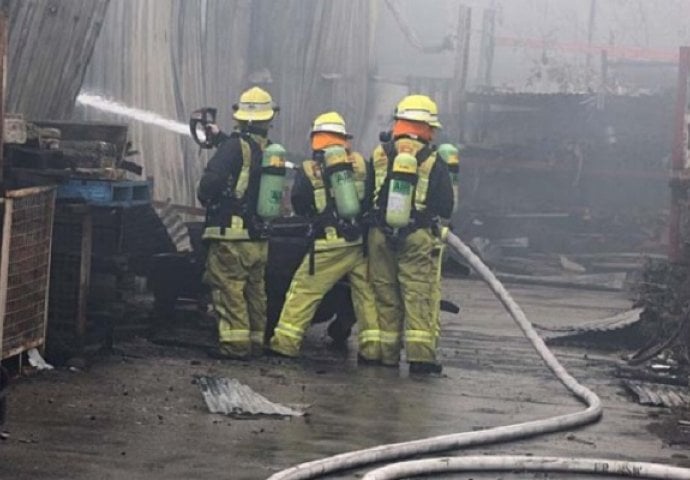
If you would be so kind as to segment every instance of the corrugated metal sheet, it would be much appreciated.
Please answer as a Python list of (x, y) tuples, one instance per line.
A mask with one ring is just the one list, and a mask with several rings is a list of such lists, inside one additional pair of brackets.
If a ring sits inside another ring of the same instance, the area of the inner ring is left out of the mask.
[(548, 332), (555, 332), (547, 337), (549, 338), (555, 338), (586, 333), (601, 332), (609, 332), (623, 329), (632, 325), (640, 321), (640, 316), (645, 308), (635, 308), (606, 318), (580, 324), (557, 327), (552, 327), (541, 325), (534, 325), (539, 329)]
[(272, 88), (283, 109), (275, 130), (276, 139), (284, 143), (291, 152), (309, 152), (307, 138), (308, 130), (315, 115), (328, 110), (336, 110), (343, 114), (350, 130), (355, 136), (355, 146), (364, 129), (369, 96), (370, 26), (368, 22), (370, 11), (376, 2), (368, 0), (283, 0), (278, 9), (274, 0), (260, 0), (253, 2), (255, 35), (251, 38), (250, 64), (252, 72), (269, 71), (273, 81)]
[(9, 36), (6, 107), (7, 112), (21, 113), (30, 118), (67, 119), (73, 114), (75, 99), (79, 91), (86, 68), (92, 53), (110, 0), (11, 0), (9, 4)]
[(648, 405), (670, 407), (683, 407), (690, 406), (690, 390), (688, 387), (651, 383), (647, 383), (631, 380), (624, 380), (625, 387), (638, 397), (639, 404)]
[[(283, 0), (278, 8), (275, 0), (207, 0), (201, 1), (111, 0), (111, 4), (84, 83), (84, 90), (105, 95), (126, 105), (151, 111), (170, 119), (186, 122), (193, 109), (205, 106), (219, 107), (219, 122), (226, 131), (232, 128), (231, 106), (244, 88), (256, 83), (268, 89), (281, 106), (271, 137), (299, 157), (308, 152), (308, 130), (314, 115), (334, 108), (343, 114), (355, 136), (364, 129), (368, 99), (370, 35), (369, 11), (373, 2), (366, 0)], [(198, 156), (198, 148), (189, 140), (158, 128), (131, 123), (131, 135), (135, 148), (140, 151), (147, 175), (155, 177), (156, 198), (189, 205), (194, 204), (196, 183), (204, 167), (205, 159)], [(114, 120), (105, 114), (88, 110), (86, 118)]]
[(248, 415), (287, 416), (302, 416), (303, 412), (272, 402), (254, 391), (249, 387), (234, 379), (219, 377), (199, 376), (197, 380), (207, 406), (211, 413), (219, 413), (227, 415), (244, 416)]

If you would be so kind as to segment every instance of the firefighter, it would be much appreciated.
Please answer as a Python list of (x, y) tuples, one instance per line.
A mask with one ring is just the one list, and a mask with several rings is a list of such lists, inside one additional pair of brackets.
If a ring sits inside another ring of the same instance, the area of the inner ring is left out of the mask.
[(260, 191), (263, 182), (262, 165), (266, 151), (276, 148), (278, 157), (283, 149), (275, 144), (271, 145), (268, 136), (270, 125), (278, 109), (274, 104), (271, 95), (260, 87), (254, 87), (242, 93), (237, 104), (233, 105), (233, 117), (237, 123), (231, 135), (221, 134), (217, 151), (209, 161), (198, 186), (198, 198), (207, 211), (203, 237), (209, 246), (204, 281), (211, 289), (213, 306), (218, 318), (219, 349), (213, 354), (232, 359), (244, 359), (262, 354), (266, 314), (266, 295), (264, 285), (264, 272), (267, 258), (266, 219), (258, 215), (272, 199)]
[(430, 98), (420, 95), (411, 95), (402, 99), (396, 109), (390, 140), (376, 147), (372, 155), (367, 193), (372, 198), (371, 227), (368, 240), (369, 267), (377, 305), (381, 339), (382, 364), (398, 366), (403, 339), (411, 373), (441, 373), (442, 367), (436, 357), (438, 333), (438, 311), (440, 300), (440, 276), (442, 220), (447, 220), (452, 213), (454, 200), (449, 172), (445, 162), (437, 158), (432, 142), (435, 128), (439, 128), (436, 106)]
[(350, 136), (342, 116), (336, 112), (329, 112), (318, 116), (314, 121), (311, 131), (312, 158), (304, 161), (292, 188), (291, 198), (295, 213), (312, 218), (314, 237), (310, 249), (293, 277), (280, 318), (270, 343), (270, 349), (277, 354), (290, 357), (298, 356), (304, 334), (322, 298), (345, 275), (350, 283), (353, 304), (358, 326), (359, 361), (366, 363), (377, 363), (380, 359), (380, 340), (373, 294), (368, 278), (368, 268), (364, 250), (365, 231), (361, 220), (369, 205), (365, 204), (366, 162), (362, 156), (348, 149)]

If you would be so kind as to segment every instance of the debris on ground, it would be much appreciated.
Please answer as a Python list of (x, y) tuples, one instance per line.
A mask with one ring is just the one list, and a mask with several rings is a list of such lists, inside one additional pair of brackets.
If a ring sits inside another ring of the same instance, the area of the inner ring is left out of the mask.
[(686, 407), (690, 406), (690, 391), (687, 386), (669, 385), (663, 384), (642, 382), (633, 380), (625, 380), (623, 383), (625, 387), (637, 397), (639, 403), (643, 405), (661, 406), (671, 408)]
[(38, 350), (35, 348), (33, 348), (29, 350), (28, 349), (27, 354), (28, 360), (30, 365), (38, 370), (52, 370), (54, 367), (45, 361)]
[(604, 350), (613, 350), (620, 349), (633, 350), (640, 347), (644, 341), (640, 336), (638, 331), (641, 320), (642, 308), (627, 310), (608, 317), (580, 324), (557, 327), (550, 327), (542, 325), (536, 325), (548, 345), (561, 345), (586, 347)]
[(652, 366), (635, 366), (619, 365), (616, 369), (615, 376), (624, 380), (629, 380), (652, 383), (655, 383), (688, 387), (689, 383), (689, 378), (677, 367), (660, 372), (653, 369)]
[(666, 363), (676, 364), (686, 369), (690, 366), (690, 277), (687, 265), (673, 263), (666, 261), (655, 260), (648, 262), (637, 288), (637, 304), (644, 308), (639, 335), (646, 340), (639, 350), (629, 358), (630, 365), (639, 365), (650, 362), (657, 363), (660, 358)]
[(617, 348), (621, 347), (634, 348), (640, 345), (635, 330), (640, 321), (640, 316), (643, 310), (642, 308), (635, 308), (601, 319), (579, 324), (559, 327), (552, 327), (541, 325), (535, 325), (542, 333), (547, 343), (565, 345), (579, 345), (598, 346), (608, 348)]
[(547, 286), (558, 287), (608, 291), (620, 291), (624, 290), (626, 284), (627, 276), (626, 272), (613, 272), (612, 273), (557, 275), (548, 275), (544, 276), (532, 275), (520, 275), (504, 273), (498, 273), (497, 278), (508, 283), (516, 283)]
[(230, 379), (223, 377), (199, 376), (197, 382), (210, 413), (220, 413), (225, 415), (242, 417), (251, 416), (271, 416), (284, 417), (303, 416), (304, 412), (270, 401), (247, 386), (234, 379)]
[(534, 324), (540, 330), (551, 332), (555, 332), (551, 338), (556, 337), (574, 335), (590, 332), (600, 332), (618, 330), (635, 324), (640, 320), (640, 316), (643, 310), (642, 308), (635, 308), (605, 318), (579, 324), (567, 326), (552, 327)]

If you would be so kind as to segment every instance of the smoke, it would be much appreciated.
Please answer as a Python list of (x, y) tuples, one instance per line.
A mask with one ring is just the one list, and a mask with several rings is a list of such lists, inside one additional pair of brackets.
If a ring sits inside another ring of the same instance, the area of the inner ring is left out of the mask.
[(128, 106), (108, 99), (100, 95), (87, 93), (80, 93), (77, 98), (77, 103), (94, 108), (98, 110), (122, 116), (150, 125), (160, 127), (174, 133), (186, 136), (190, 136), (189, 125), (166, 118), (154, 112), (144, 110)]

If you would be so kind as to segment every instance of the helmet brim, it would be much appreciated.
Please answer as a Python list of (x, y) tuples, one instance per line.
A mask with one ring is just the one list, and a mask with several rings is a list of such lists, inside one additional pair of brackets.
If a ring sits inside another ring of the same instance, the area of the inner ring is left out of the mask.
[(274, 118), (275, 114), (275, 111), (259, 112), (255, 112), (257, 111), (250, 112), (238, 110), (233, 113), (233, 119), (240, 121), (268, 121)]

